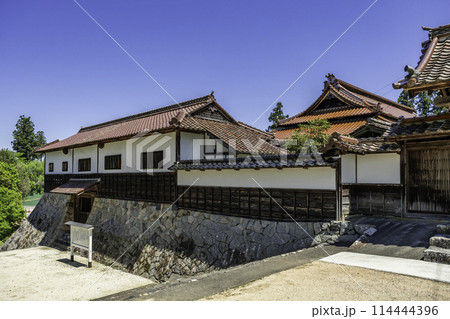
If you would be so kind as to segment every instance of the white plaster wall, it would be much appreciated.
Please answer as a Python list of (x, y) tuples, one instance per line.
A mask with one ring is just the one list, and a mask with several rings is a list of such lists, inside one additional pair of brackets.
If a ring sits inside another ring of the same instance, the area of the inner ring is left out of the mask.
[[(66, 155), (64, 154), (62, 150), (58, 151), (45, 153), (45, 174), (68, 174), (72, 173), (72, 150), (69, 150), (68, 154)], [(69, 162), (68, 163), (68, 171), (63, 173), (62, 168), (62, 162), (64, 162), (65, 161)], [(54, 169), (53, 173), (48, 171), (49, 166), (49, 162), (54, 164)]]
[[(150, 169), (146, 172), (169, 172), (168, 168), (175, 162), (176, 152), (175, 146), (176, 148), (175, 132), (164, 134), (153, 134), (149, 136), (141, 138), (134, 138), (122, 141), (106, 143), (102, 149), (99, 149), (99, 173), (121, 173), (144, 172), (141, 168), (141, 152), (164, 151), (164, 165), (163, 169)], [(121, 170), (104, 170), (104, 157), (111, 155), (121, 155)]]
[[(228, 155), (228, 148), (225, 147), (220, 140), (210, 138), (207, 134), (202, 134), (186, 132), (181, 132), (180, 139), (181, 148), (180, 153), (180, 160), (205, 159), (224, 159), (224, 153)], [(204, 150), (205, 146), (214, 146), (215, 145), (217, 154), (209, 154), (205, 155)]]
[(206, 145), (215, 145), (216, 149), (216, 154), (205, 154), (204, 157), (206, 159), (222, 159), (226, 158), (227, 154), (229, 156), (233, 156), (233, 154), (229, 154), (229, 152), (228, 148), (224, 146), (222, 141), (218, 139), (213, 139), (206, 135), (205, 144)]
[(358, 183), (368, 183), (391, 184), (400, 184), (400, 154), (385, 153), (383, 154), (376, 154), (358, 155), (357, 164), (357, 179)]
[(187, 132), (180, 132), (180, 142), (181, 146), (180, 151), (180, 159), (183, 160), (191, 160), (194, 158), (193, 155), (194, 153), (199, 154), (202, 158), (203, 154), (203, 147), (199, 147), (201, 148), (195, 152), (194, 151), (194, 140), (204, 140), (204, 134), (193, 133)]
[[(73, 149), (74, 155), (74, 166), (73, 173), (76, 174), (88, 174), (97, 173), (97, 145), (92, 145), (90, 146), (89, 146), (78, 148)], [(79, 159), (83, 159), (86, 158), (91, 158), (91, 170), (89, 171), (79, 172), (78, 169), (78, 161)]]
[[(99, 173), (107, 173), (132, 172), (136, 171), (135, 167), (130, 167), (126, 165), (126, 141), (118, 141), (120, 142), (105, 143), (103, 148), (99, 150)], [(121, 155), (121, 169), (115, 170), (104, 170), (104, 157), (110, 155)]]
[(341, 163), (342, 167), (341, 172), (342, 175), (341, 180), (342, 183), (356, 183), (356, 172), (355, 159), (357, 155), (355, 154), (346, 154), (341, 157)]
[(317, 167), (308, 169), (298, 168), (287, 168), (280, 170), (273, 168), (269, 168), (257, 170), (251, 169), (242, 169), (237, 171), (232, 169), (227, 169), (219, 171), (213, 170), (200, 171), (196, 170), (190, 171), (178, 171), (178, 184), (187, 186), (191, 185), (198, 178), (194, 186), (212, 186), (235, 187), (252, 187), (259, 188), (258, 184), (251, 178), (254, 178), (262, 187), (269, 188), (284, 188), (307, 189), (322, 189), (335, 190), (335, 170), (329, 167)]

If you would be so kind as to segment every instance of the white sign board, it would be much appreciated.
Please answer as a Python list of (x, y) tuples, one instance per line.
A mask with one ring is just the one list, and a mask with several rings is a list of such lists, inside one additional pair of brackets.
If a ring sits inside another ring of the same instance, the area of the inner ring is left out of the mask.
[(71, 238), (72, 236), (71, 244), (72, 244), (77, 247), (85, 249), (89, 249), (89, 243), (90, 235), (89, 237), (90, 231), (87, 229), (76, 227), (71, 226)]
[(82, 249), (88, 250), (88, 268), (92, 268), (92, 233), (94, 226), (75, 222), (68, 222), (65, 224), (70, 226), (70, 241), (71, 261), (74, 261), (74, 247)]

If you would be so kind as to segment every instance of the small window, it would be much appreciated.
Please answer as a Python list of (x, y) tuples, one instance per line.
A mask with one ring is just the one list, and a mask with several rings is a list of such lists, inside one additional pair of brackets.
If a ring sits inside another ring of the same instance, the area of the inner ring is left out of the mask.
[(78, 170), (79, 172), (90, 171), (91, 169), (91, 160), (90, 158), (86, 158), (84, 159), (79, 159), (78, 162)]
[(49, 172), (53, 172), (54, 170), (54, 163), (49, 163), (49, 167), (48, 168)]
[(141, 168), (144, 169), (152, 168), (153, 169), (162, 169), (163, 167), (163, 160), (164, 156), (163, 155), (163, 151), (158, 151), (154, 152), (145, 152), (141, 153), (141, 160), (142, 158), (141, 164)]
[(121, 156), (120, 154), (118, 155), (105, 156), (104, 161), (104, 169), (106, 170), (121, 169)]
[(216, 146), (215, 144), (213, 145), (206, 145), (205, 144), (204, 153), (209, 155), (214, 154), (216, 154)]
[(68, 163), (69, 162), (66, 161), (62, 162), (62, 171), (66, 172), (67, 170), (68, 172)]

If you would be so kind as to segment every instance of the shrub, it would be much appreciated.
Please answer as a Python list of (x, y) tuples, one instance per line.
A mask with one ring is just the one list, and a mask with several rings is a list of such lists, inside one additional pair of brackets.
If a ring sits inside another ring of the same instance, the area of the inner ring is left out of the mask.
[(22, 197), (19, 189), (20, 179), (16, 168), (14, 165), (0, 162), (0, 240), (2, 241), (12, 234), (12, 233), (20, 224), (25, 215), (25, 213), (21, 203)]

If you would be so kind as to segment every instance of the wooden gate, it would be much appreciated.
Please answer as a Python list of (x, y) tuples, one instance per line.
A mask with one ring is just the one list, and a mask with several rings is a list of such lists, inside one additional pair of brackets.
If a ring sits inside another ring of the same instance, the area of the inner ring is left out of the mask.
[(440, 213), (448, 213), (450, 210), (450, 148), (447, 144), (440, 147), (426, 147), (408, 148), (407, 153), (407, 179), (406, 183), (407, 187), (408, 211), (414, 212), (439, 214)]

